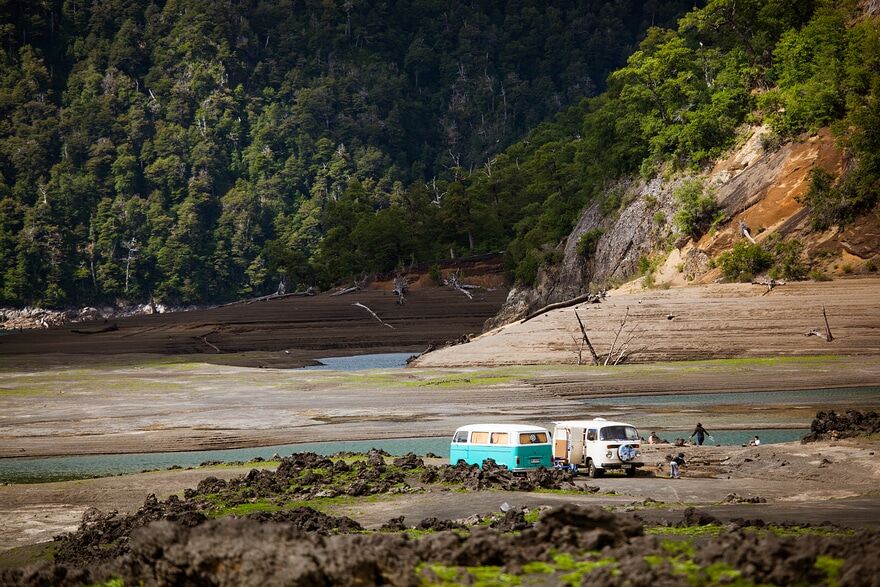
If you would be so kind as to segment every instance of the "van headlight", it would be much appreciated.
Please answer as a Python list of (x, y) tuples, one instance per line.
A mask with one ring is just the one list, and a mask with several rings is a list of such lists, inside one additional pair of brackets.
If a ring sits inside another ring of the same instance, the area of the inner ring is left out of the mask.
[(613, 457), (614, 456), (612, 451), (607, 451), (606, 454), (606, 458), (608, 459), (612, 459)]

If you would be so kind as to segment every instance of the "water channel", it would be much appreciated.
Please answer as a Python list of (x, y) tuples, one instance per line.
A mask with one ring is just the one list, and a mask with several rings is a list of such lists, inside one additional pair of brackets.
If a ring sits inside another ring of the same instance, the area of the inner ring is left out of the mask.
[[(295, 452), (315, 452), (326, 456), (345, 451), (362, 452), (374, 448), (382, 449), (393, 455), (434, 453), (442, 457), (449, 457), (449, 437), (431, 437), (288, 444), (254, 448), (177, 452), (92, 455), (38, 458), (0, 458), (0, 482), (43, 482), (131, 473), (175, 467), (195, 467), (207, 461), (238, 462), (259, 458), (269, 460), (274, 454), (285, 456)], [(583, 400), (584, 405), (651, 409), (659, 405), (695, 408), (723, 405), (752, 404), (759, 406), (788, 404), (829, 405), (847, 403), (865, 406), (880, 405), (880, 387), (767, 392), (759, 391), (751, 392), (621, 396)], [(321, 365), (304, 368), (312, 369), (355, 370), (401, 368), (412, 353), (385, 353), (345, 357), (320, 358)], [(735, 430), (713, 430), (709, 444), (742, 445), (757, 434), (764, 444), (797, 441), (807, 433), (807, 429), (756, 428)], [(661, 437), (671, 440), (677, 437), (687, 437), (689, 431), (661, 431)], [(539, 416), (534, 422), (552, 428), (551, 422), (543, 422)], [(646, 437), (649, 431), (642, 430), (642, 435)]]

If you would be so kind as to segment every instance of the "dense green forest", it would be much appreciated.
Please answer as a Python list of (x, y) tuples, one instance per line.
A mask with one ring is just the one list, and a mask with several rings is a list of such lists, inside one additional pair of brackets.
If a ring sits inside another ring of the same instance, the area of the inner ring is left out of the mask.
[(845, 222), (875, 202), (880, 174), (880, 36), (876, 20), (860, 19), (856, 3), (768, 0), (713, 0), (681, 17), (694, 1), (585, 0), (568, 2), (255, 0), (0, 0), (0, 297), (8, 303), (57, 305), (119, 299), (188, 302), (219, 300), (274, 291), (283, 278), (289, 291), (311, 285), (326, 287), (357, 275), (454, 255), (505, 249), (512, 276), (529, 284), (589, 200), (601, 197), (605, 213), (613, 214), (620, 203), (606, 187), (619, 176), (700, 166), (732, 144), (742, 122), (768, 121), (780, 141), (833, 123), (852, 162), (845, 178), (816, 176), (809, 198), (826, 222)]

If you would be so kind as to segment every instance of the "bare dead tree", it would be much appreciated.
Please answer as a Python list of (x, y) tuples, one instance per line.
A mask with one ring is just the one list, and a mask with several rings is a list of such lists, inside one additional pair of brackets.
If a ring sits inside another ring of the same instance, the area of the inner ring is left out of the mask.
[(469, 299), (473, 299), (472, 294), (467, 290), (472, 289), (478, 289), (478, 286), (462, 283), (459, 276), (460, 270), (450, 274), (447, 278), (443, 280), (444, 285), (452, 288), (466, 295)]
[(357, 302), (352, 305), (365, 309), (368, 312), (379, 322), (383, 325), (391, 329), (395, 329), (395, 327), (383, 321), (375, 312), (365, 305)]
[(132, 261), (136, 260), (136, 254), (140, 249), (135, 238), (133, 237), (126, 243), (122, 246), (128, 250), (126, 261), (125, 282), (124, 290), (127, 294), (129, 287), (130, 268)]
[(432, 198), (431, 203), (437, 206), (438, 208), (441, 207), (443, 198), (447, 195), (447, 191), (441, 191), (437, 184), (436, 178), (433, 178), (430, 183), (425, 183), (425, 187), (431, 191), (433, 195)]
[(582, 336), (583, 341), (590, 353), (592, 360), (593, 365), (599, 365), (599, 359), (591, 342), (590, 341), (585, 328), (576, 310), (574, 312), (578, 322)]
[(573, 348), (577, 358), (577, 365), (583, 365), (583, 351), (585, 344), (583, 338), (579, 338), (571, 334), (571, 336), (574, 346)]
[(752, 284), (761, 285), (765, 285), (768, 289), (761, 295), (763, 296), (768, 294), (776, 287), (787, 284), (785, 283), (787, 282), (773, 279), (756, 279), (751, 282)]
[(392, 293), (398, 297), (397, 304), (402, 305), (406, 304), (407, 300), (405, 295), (409, 288), (409, 284), (402, 274), (399, 273), (395, 275), (394, 282), (394, 286)]
[(829, 342), (833, 341), (833, 335), (831, 334), (826, 312), (824, 304), (823, 303), (822, 309), (824, 322), (825, 324), (826, 341)]
[(745, 222), (741, 221), (740, 220), (739, 225), (740, 231), (743, 237), (745, 237), (751, 244), (756, 244), (755, 239), (751, 236), (749, 228)]
[[(626, 328), (629, 314), (629, 306), (619, 324), (608, 353), (598, 356), (587, 334), (584, 324), (576, 310), (574, 310), (582, 337), (579, 343), (575, 336), (571, 336), (575, 342), (575, 351), (578, 357), (578, 365), (582, 364), (582, 350), (585, 345), (590, 352), (593, 365), (617, 365), (638, 352), (643, 351), (644, 347), (637, 349), (631, 350), (630, 345), (640, 332), (638, 325), (634, 326), (627, 332)], [(623, 341), (618, 345), (622, 335)]]
[(834, 338), (830, 331), (830, 327), (828, 321), (826, 311), (823, 304), (822, 310), (825, 327), (824, 333), (818, 328), (813, 328), (806, 332), (804, 336), (815, 336), (821, 338), (827, 342), (832, 342)]
[(364, 289), (367, 279), (365, 275), (359, 280), (355, 279), (352, 286), (343, 289), (333, 293), (331, 297), (339, 296)]
[(607, 366), (609, 362), (614, 355), (615, 347), (620, 335), (624, 328), (626, 324), (629, 312), (629, 308), (627, 305), (624, 317), (620, 323), (608, 353), (603, 364)]

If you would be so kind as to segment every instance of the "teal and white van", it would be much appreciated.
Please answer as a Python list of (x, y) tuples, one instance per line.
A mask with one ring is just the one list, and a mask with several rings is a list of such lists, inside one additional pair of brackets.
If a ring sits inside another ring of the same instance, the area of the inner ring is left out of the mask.
[(551, 435), (547, 429), (535, 426), (515, 424), (474, 424), (458, 428), (453, 437), (450, 448), (450, 463), (454, 465), (461, 461), (471, 465), (481, 465), (485, 459), (493, 459), (499, 466), (503, 466), (514, 472), (521, 472), (541, 468), (553, 468)]

